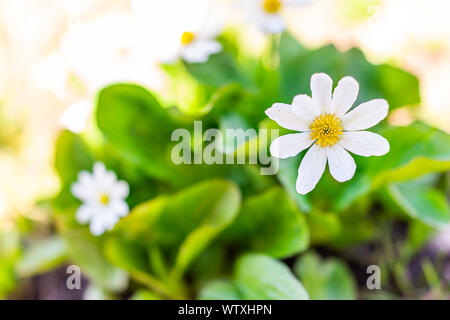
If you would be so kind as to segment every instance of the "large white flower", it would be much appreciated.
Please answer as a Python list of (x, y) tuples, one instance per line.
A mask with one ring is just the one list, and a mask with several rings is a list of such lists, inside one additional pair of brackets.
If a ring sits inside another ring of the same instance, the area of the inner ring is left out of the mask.
[(313, 190), (320, 179), (328, 162), (330, 173), (337, 181), (342, 182), (350, 180), (354, 175), (356, 168), (355, 161), (346, 150), (361, 156), (380, 156), (388, 153), (390, 147), (388, 141), (380, 135), (366, 131), (362, 131), (375, 125), (387, 116), (389, 106), (386, 100), (378, 99), (364, 103), (349, 111), (357, 98), (359, 90), (359, 83), (353, 77), (345, 77), (340, 80), (332, 95), (332, 79), (326, 74), (320, 73), (312, 75), (311, 82), (312, 98), (306, 95), (298, 95), (293, 100), (292, 105), (277, 103), (265, 111), (267, 115), (281, 126), (288, 129), (302, 132), (282, 136), (274, 140), (270, 147), (270, 152), (274, 156), (282, 159), (295, 156), (303, 150), (311, 147), (304, 156), (299, 168), (296, 189), (299, 194), (305, 194)]
[(248, 0), (243, 3), (249, 20), (257, 25), (263, 32), (273, 34), (280, 33), (285, 30), (285, 13), (288, 8), (310, 4), (312, 0)]
[(220, 52), (223, 46), (214, 38), (221, 32), (222, 26), (222, 18), (216, 13), (217, 7), (216, 1), (202, 0), (167, 0), (163, 1), (155, 0), (133, 0), (132, 4), (134, 12), (156, 33), (157, 53), (161, 62), (166, 63), (172, 63), (181, 58), (190, 63), (202, 63), (207, 61), (210, 55)]
[(73, 184), (71, 188), (72, 194), (84, 203), (78, 209), (76, 213), (76, 218), (79, 223), (84, 224), (90, 223), (90, 232), (97, 236), (102, 234), (107, 230), (111, 230), (120, 219), (128, 214), (129, 208), (124, 199), (128, 196), (129, 190), (128, 184), (124, 181), (118, 181), (114, 171), (107, 171), (103, 163), (97, 162), (94, 166), (92, 174), (86, 171), (81, 171), (78, 176), (78, 181)]

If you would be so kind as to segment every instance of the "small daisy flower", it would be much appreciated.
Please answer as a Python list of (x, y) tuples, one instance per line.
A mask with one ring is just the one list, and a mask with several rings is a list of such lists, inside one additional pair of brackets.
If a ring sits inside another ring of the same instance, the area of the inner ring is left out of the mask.
[(307, 5), (312, 2), (308, 0), (248, 0), (245, 4), (245, 9), (248, 13), (248, 20), (256, 24), (264, 33), (275, 34), (283, 32), (286, 29), (284, 16), (287, 9), (295, 7)]
[(129, 210), (128, 206), (124, 199), (129, 195), (129, 185), (124, 181), (118, 181), (114, 171), (107, 171), (103, 163), (98, 162), (94, 166), (92, 174), (86, 171), (81, 171), (78, 176), (78, 181), (72, 185), (71, 190), (73, 195), (83, 202), (76, 212), (76, 218), (79, 223), (84, 224), (90, 223), (90, 230), (93, 235), (98, 236), (102, 234), (107, 230), (111, 230), (120, 219), (128, 214)]
[(389, 107), (386, 100), (378, 99), (364, 103), (349, 111), (357, 98), (359, 90), (359, 83), (353, 77), (345, 77), (340, 80), (332, 95), (332, 79), (326, 74), (321, 73), (312, 75), (311, 82), (312, 98), (306, 95), (299, 95), (295, 97), (291, 105), (280, 103), (276, 103), (266, 111), (267, 116), (286, 129), (302, 132), (282, 136), (274, 140), (270, 147), (270, 151), (273, 156), (284, 159), (295, 156), (303, 150), (309, 148), (300, 165), (296, 185), (296, 189), (299, 194), (305, 194), (313, 190), (320, 179), (328, 162), (330, 173), (337, 181), (342, 182), (350, 180), (354, 175), (356, 168), (355, 161), (346, 150), (361, 156), (381, 156), (389, 152), (390, 147), (388, 141), (380, 135), (366, 131), (362, 131), (375, 125), (387, 116)]
[[(134, 12), (147, 24), (153, 29), (157, 31), (157, 37), (156, 42), (158, 43), (157, 52), (158, 57), (161, 62), (170, 64), (175, 62), (180, 58), (189, 63), (203, 63), (207, 61), (210, 55), (218, 53), (222, 50), (222, 45), (214, 39), (221, 33), (222, 25), (222, 18), (216, 13), (217, 5), (211, 1), (205, 0), (167, 0), (163, 1), (151, 0), (133, 0), (132, 4)], [(168, 15), (172, 18), (167, 19)]]

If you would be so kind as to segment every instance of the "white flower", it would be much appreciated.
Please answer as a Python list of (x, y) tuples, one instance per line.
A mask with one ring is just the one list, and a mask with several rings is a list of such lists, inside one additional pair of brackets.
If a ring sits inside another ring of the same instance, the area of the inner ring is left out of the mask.
[(155, 42), (158, 43), (157, 50), (160, 61), (164, 63), (172, 63), (181, 58), (187, 62), (192, 63), (202, 63), (207, 61), (210, 55), (220, 52), (222, 48), (221, 44), (214, 39), (220, 32), (222, 28), (222, 21), (218, 14), (214, 14), (217, 8), (216, 3), (206, 0), (167, 0), (163, 1), (155, 0), (133, 0), (132, 4), (134, 12), (157, 33)]
[(75, 76), (90, 93), (96, 92), (107, 85), (119, 82), (136, 82), (149, 87), (159, 87), (162, 83), (162, 77), (156, 67), (155, 62), (154, 43), (148, 40), (148, 27), (139, 22), (133, 14), (127, 14), (110, 13), (74, 26), (65, 34), (61, 44), (60, 53), (64, 58), (68, 71), (67, 77)]
[(299, 194), (305, 194), (313, 190), (320, 179), (328, 162), (330, 173), (337, 181), (342, 182), (350, 180), (354, 175), (356, 168), (355, 161), (346, 150), (361, 156), (380, 156), (388, 153), (390, 147), (388, 141), (380, 135), (366, 131), (362, 131), (375, 125), (387, 116), (389, 106), (386, 100), (378, 99), (364, 103), (349, 111), (357, 98), (359, 89), (359, 83), (352, 77), (345, 77), (340, 80), (332, 95), (332, 79), (326, 74), (320, 73), (312, 75), (311, 82), (312, 98), (306, 95), (297, 95), (293, 100), (292, 105), (276, 103), (270, 108), (266, 110), (266, 114), (281, 126), (288, 129), (302, 132), (282, 136), (274, 140), (270, 147), (271, 155), (282, 159), (295, 156), (303, 150), (311, 147), (304, 156), (299, 168), (296, 189)]
[(284, 15), (287, 9), (293, 7), (306, 5), (312, 2), (309, 0), (247, 0), (244, 4), (249, 20), (257, 25), (263, 32), (273, 34), (284, 32), (285, 26), (285, 20)]
[(71, 188), (72, 194), (83, 202), (76, 212), (76, 218), (79, 223), (84, 224), (90, 223), (90, 232), (97, 236), (102, 234), (107, 230), (111, 230), (121, 217), (127, 216), (129, 210), (128, 205), (124, 200), (128, 195), (129, 191), (129, 187), (127, 183), (123, 181), (118, 181), (114, 171), (107, 171), (103, 163), (98, 162), (94, 165), (93, 174), (86, 171), (81, 171), (78, 176), (78, 181), (73, 184)]

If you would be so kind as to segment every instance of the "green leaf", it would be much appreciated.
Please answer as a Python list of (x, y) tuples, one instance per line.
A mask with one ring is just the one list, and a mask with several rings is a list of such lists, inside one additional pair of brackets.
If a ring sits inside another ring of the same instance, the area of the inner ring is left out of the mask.
[(420, 103), (420, 91), (418, 78), (411, 74), (403, 70), (387, 65), (380, 65), (378, 68), (378, 73), (380, 80), (379, 85), (384, 97), (388, 98), (389, 104), (391, 109), (407, 105), (412, 105)]
[(210, 56), (207, 62), (203, 63), (185, 63), (186, 68), (193, 77), (203, 84), (210, 86), (219, 87), (234, 82), (247, 83), (245, 79), (239, 70), (237, 64), (232, 55), (224, 51), (220, 53)]
[(129, 242), (120, 238), (116, 236), (117, 237), (110, 237), (105, 240), (104, 247), (104, 252), (106, 257), (110, 262), (124, 270), (125, 270), (131, 273), (134, 271), (148, 271), (147, 258), (145, 248), (142, 248), (132, 242)]
[(171, 251), (178, 247), (178, 252), (173, 273), (180, 276), (189, 265), (225, 227), (231, 224), (238, 212), (240, 205), (240, 192), (234, 183), (223, 180), (209, 180), (183, 190), (172, 196), (159, 197), (139, 206), (119, 223), (118, 230), (129, 237), (136, 239), (144, 239), (149, 244), (156, 244), (163, 250)]
[(113, 292), (117, 292), (125, 289), (128, 282), (128, 278), (126, 273), (110, 264), (103, 255), (101, 240), (93, 237), (86, 229), (66, 229), (61, 233), (66, 245), (69, 259), (81, 268), (81, 272), (86, 275), (99, 286)]
[(388, 188), (389, 193), (399, 206), (410, 216), (421, 221), (431, 227), (440, 228), (444, 227), (450, 223), (450, 208), (445, 193), (437, 189), (433, 189), (422, 185), (417, 180), (402, 183), (390, 184)]
[(108, 87), (99, 92), (97, 106), (97, 121), (100, 129), (109, 141), (121, 151), (123, 157), (142, 168), (150, 176), (174, 182), (175, 178), (172, 173), (169, 147), (172, 132), (175, 127), (167, 112), (148, 91), (138, 86), (121, 84)]
[(332, 258), (322, 262), (320, 258), (316, 253), (311, 252), (298, 259), (294, 267), (295, 272), (303, 283), (312, 300), (349, 300), (356, 299), (356, 284), (352, 276), (352, 273), (346, 265), (338, 259)]
[(281, 94), (285, 102), (290, 102), (296, 94), (309, 94), (310, 78), (315, 73), (324, 72), (330, 75), (336, 84), (343, 76), (352, 76), (360, 82), (360, 92), (359, 97), (355, 105), (376, 98), (385, 98), (390, 104), (391, 110), (402, 106), (420, 103), (419, 83), (416, 77), (400, 69), (387, 65), (376, 66), (369, 63), (362, 52), (358, 49), (354, 48), (344, 53), (339, 52), (334, 46), (330, 45), (311, 51), (305, 50), (291, 35), (283, 34), (281, 38), (280, 51)]
[(198, 300), (240, 300), (241, 298), (240, 294), (238, 290), (234, 284), (229, 280), (215, 280), (210, 282), (203, 286), (198, 295)]
[(64, 184), (68, 184), (75, 181), (79, 172), (82, 170), (91, 170), (93, 165), (94, 160), (88, 147), (80, 136), (74, 134), (69, 131), (63, 131), (58, 138), (56, 143), (55, 160), (55, 167)]
[(300, 282), (295, 277), (286, 265), (268, 256), (260, 254), (246, 254), (238, 259), (234, 271), (234, 280), (238, 288), (242, 295), (243, 299), (248, 300), (304, 300), (308, 299), (308, 294)]
[(291, 256), (300, 252), (306, 249), (309, 243), (309, 230), (304, 217), (289, 198), (286, 192), (281, 187), (275, 187), (262, 194), (248, 198), (244, 203), (238, 217), (227, 232), (227, 236), (237, 242), (240, 249), (264, 253), (277, 258), (283, 258)]
[(66, 258), (66, 247), (64, 241), (58, 236), (54, 236), (52, 237), (32, 244), (24, 253), (16, 267), (18, 275), (22, 277), (28, 277), (51, 270), (64, 262)]
[[(234, 112), (230, 112), (221, 116), (219, 129), (220, 128), (221, 132), (225, 134), (224, 138), (223, 153), (233, 153), (240, 148), (249, 143), (249, 141), (257, 139), (257, 135), (256, 130), (253, 130), (243, 117), (238, 113)], [(232, 135), (226, 134), (227, 130), (231, 130), (236, 134), (236, 138)]]
[(405, 127), (389, 127), (379, 132), (390, 142), (390, 152), (386, 155), (382, 157), (375, 157), (367, 158), (364, 164), (365, 169), (368, 174), (375, 177), (374, 183), (379, 185), (389, 181), (402, 181), (418, 177), (427, 173), (446, 171), (450, 169), (450, 135), (438, 129), (429, 126), (421, 122), (417, 122)]
[(354, 200), (374, 190), (378, 190), (390, 183), (405, 181), (416, 178), (429, 173), (446, 171), (450, 169), (450, 135), (438, 129), (429, 126), (421, 122), (416, 122), (408, 126), (402, 127), (386, 127), (381, 129), (378, 133), (385, 137), (390, 143), (390, 152), (384, 156), (367, 158), (355, 156), (355, 160), (358, 166), (356, 175), (351, 181), (344, 184), (335, 184), (340, 186), (336, 200), (332, 205), (332, 209), (337, 210), (343, 210), (349, 207)]

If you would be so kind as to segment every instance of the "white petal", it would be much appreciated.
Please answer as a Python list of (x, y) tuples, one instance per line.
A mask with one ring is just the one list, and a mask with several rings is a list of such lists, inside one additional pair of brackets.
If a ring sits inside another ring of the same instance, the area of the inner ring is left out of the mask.
[(93, 211), (95, 210), (91, 205), (87, 204), (83, 204), (77, 209), (76, 214), (76, 219), (80, 224), (84, 224), (90, 221), (95, 212)]
[(126, 216), (129, 212), (129, 208), (126, 202), (122, 200), (116, 200), (111, 203), (111, 210), (114, 210), (114, 214), (118, 217), (122, 217)]
[(340, 182), (344, 182), (349, 180), (353, 177), (356, 170), (356, 165), (354, 160), (350, 154), (342, 147), (338, 144), (336, 144), (327, 148), (327, 155), (330, 172), (335, 179)]
[(314, 189), (321, 177), (325, 169), (327, 160), (326, 149), (320, 147), (315, 143), (308, 151), (302, 161), (298, 170), (298, 176), (296, 184), (296, 189), (299, 194), (306, 194)]
[(363, 130), (371, 127), (377, 124), (387, 116), (388, 112), (389, 106), (386, 100), (382, 99), (376, 99), (362, 104), (357, 107), (348, 113), (342, 118), (344, 130), (348, 131)]
[(270, 148), (271, 155), (283, 159), (295, 156), (303, 150), (309, 147), (313, 143), (309, 131), (304, 133), (289, 134), (280, 137), (274, 140), (271, 145)]
[(306, 95), (298, 95), (293, 98), (292, 106), (293, 110), (299, 118), (303, 119), (308, 123), (313, 121), (320, 113), (316, 105), (310, 97)]
[(278, 123), (282, 127), (286, 128), (290, 130), (301, 131), (309, 131), (309, 122), (303, 118), (298, 116), (298, 113), (294, 112), (294, 109), (290, 105), (281, 103), (275, 103), (268, 109), (265, 112), (268, 117)]
[(337, 116), (342, 117), (352, 106), (355, 102), (357, 98), (359, 90), (359, 83), (352, 77), (345, 77), (340, 80), (337, 86), (334, 91), (333, 95), (333, 99), (330, 112), (337, 115)]
[(197, 41), (194, 43), (183, 48), (182, 47), (181, 55), (183, 59), (187, 62), (192, 63), (203, 63), (207, 61), (210, 55), (220, 52), (223, 49), (220, 43), (216, 41), (205, 40), (203, 41)]
[(92, 176), (89, 172), (85, 171), (81, 171), (78, 175), (78, 181), (71, 185), (71, 193), (77, 198), (85, 202), (88, 202), (92, 200), (92, 197), (96, 187), (95, 186), (95, 182)]
[(261, 30), (266, 33), (273, 34), (277, 34), (283, 32), (285, 29), (285, 24), (283, 18), (278, 14), (270, 14), (262, 13), (257, 16), (253, 19), (257, 21), (256, 22)]
[(371, 156), (381, 156), (389, 152), (390, 146), (388, 141), (383, 137), (377, 134), (371, 132), (365, 131), (355, 131), (353, 132), (344, 132), (339, 142), (342, 147), (355, 154), (366, 157)]
[(94, 236), (99, 236), (105, 232), (107, 227), (104, 222), (102, 218), (103, 217), (97, 217), (91, 221), (89, 228), (91, 232)]
[(116, 181), (112, 186), (109, 193), (112, 197), (117, 198), (124, 199), (128, 196), (129, 192), (129, 184), (124, 181)]
[(94, 164), (93, 173), (94, 177), (97, 178), (103, 178), (103, 177), (106, 173), (106, 169), (105, 165), (101, 162), (97, 162)]
[(311, 80), (311, 84), (312, 98), (314, 102), (317, 106), (321, 113), (329, 112), (331, 107), (332, 99), (332, 86), (333, 82), (331, 78), (327, 74), (323, 73), (317, 73), (312, 76)]

